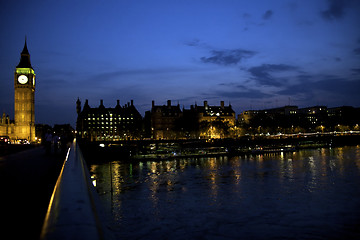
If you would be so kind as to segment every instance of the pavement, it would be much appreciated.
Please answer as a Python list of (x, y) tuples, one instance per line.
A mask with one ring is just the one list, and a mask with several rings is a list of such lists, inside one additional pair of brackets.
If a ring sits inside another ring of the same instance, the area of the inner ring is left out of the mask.
[(1, 221), (0, 228), (0, 239), (39, 239), (40, 233), (54, 187), (62, 167), (66, 154), (62, 152), (47, 154), (42, 146), (31, 149), (0, 157), (0, 217)]

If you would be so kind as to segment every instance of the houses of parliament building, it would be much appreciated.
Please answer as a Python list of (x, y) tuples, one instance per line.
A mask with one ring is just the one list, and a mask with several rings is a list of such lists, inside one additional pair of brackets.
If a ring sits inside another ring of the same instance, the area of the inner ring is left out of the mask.
[(11, 120), (9, 116), (4, 113), (0, 117), (0, 136), (8, 136), (11, 141), (15, 141), (19, 139), (25, 139), (31, 142), (35, 142), (35, 73), (30, 60), (30, 55), (27, 47), (26, 40), (22, 51), (19, 64), (16, 66), (14, 74), (14, 120)]

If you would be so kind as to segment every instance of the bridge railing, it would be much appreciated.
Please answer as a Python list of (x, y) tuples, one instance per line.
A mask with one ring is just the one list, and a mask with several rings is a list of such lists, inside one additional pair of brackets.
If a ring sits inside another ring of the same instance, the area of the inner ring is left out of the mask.
[(97, 193), (91, 181), (87, 167), (78, 144), (74, 141), (69, 149), (64, 163), (52, 195), (42, 230), (40, 238), (44, 240), (61, 239), (108, 239), (105, 235), (102, 219), (99, 217)]

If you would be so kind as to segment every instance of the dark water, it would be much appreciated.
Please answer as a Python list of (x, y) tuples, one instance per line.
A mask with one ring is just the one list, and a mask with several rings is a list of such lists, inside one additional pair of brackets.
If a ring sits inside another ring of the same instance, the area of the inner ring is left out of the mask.
[(194, 159), (181, 159), (169, 161), (126, 164), (115, 162), (91, 166), (91, 172), (96, 181), (97, 189), (106, 210), (113, 216), (114, 222), (111, 227), (120, 239), (360, 239), (360, 146), (328, 149), (304, 150), (298, 152), (268, 155), (230, 158), (225, 157)]

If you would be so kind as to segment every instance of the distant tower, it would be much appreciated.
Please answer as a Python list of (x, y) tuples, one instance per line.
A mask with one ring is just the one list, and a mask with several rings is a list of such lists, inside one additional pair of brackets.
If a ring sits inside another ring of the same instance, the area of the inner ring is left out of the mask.
[(29, 52), (27, 48), (26, 39), (25, 40), (25, 44), (23, 49), (21, 55), (20, 61), (16, 68), (14, 75), (15, 101), (14, 99), (15, 107), (15, 114), (14, 118), (15, 122), (15, 134), (17, 139), (27, 139), (31, 142), (35, 142), (35, 101), (34, 97), (35, 93), (35, 74), (34, 70), (31, 65)]
[(76, 102), (76, 108), (77, 114), (80, 114), (81, 112), (81, 102), (79, 98), (78, 98)]

